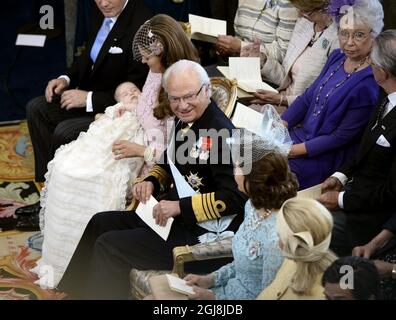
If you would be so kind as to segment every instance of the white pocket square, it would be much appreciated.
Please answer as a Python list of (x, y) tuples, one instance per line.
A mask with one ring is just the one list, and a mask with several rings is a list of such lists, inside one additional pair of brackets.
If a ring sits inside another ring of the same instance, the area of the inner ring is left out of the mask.
[(121, 48), (117, 47), (112, 47), (109, 49), (109, 53), (114, 54), (119, 54), (123, 53), (123, 50)]
[(377, 144), (383, 147), (389, 147), (387, 148), (391, 147), (391, 146), (387, 139), (382, 135), (377, 139), (376, 144)]

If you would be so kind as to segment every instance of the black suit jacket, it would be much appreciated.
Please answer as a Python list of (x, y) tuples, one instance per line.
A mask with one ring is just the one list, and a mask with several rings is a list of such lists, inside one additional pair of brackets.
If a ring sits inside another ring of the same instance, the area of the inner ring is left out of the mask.
[[(71, 80), (69, 88), (77, 88), (88, 91), (93, 91), (92, 100), (94, 113), (104, 112), (105, 108), (116, 103), (114, 99), (114, 92), (116, 87), (121, 83), (127, 81), (133, 82), (141, 89), (148, 74), (148, 67), (139, 61), (135, 61), (133, 57), (132, 46), (135, 33), (144, 22), (151, 18), (152, 14), (149, 8), (145, 5), (144, 0), (129, 0), (128, 4), (121, 13), (105, 41), (94, 64), (90, 57), (90, 53), (97, 34), (103, 22), (104, 17), (95, 4), (91, 18), (91, 28), (86, 49), (81, 56), (77, 58), (67, 74)], [(120, 54), (112, 54), (108, 52), (111, 47), (118, 47), (124, 51)]]
[(385, 224), (383, 227), (383, 228), (388, 230), (394, 234), (396, 235), (396, 214), (394, 214)]
[[(370, 240), (369, 237), (373, 236), (380, 230), (382, 225), (391, 215), (394, 210), (396, 202), (396, 108), (392, 109), (386, 116), (375, 125), (378, 118), (379, 110), (387, 94), (383, 93), (377, 107), (370, 120), (362, 139), (359, 151), (353, 161), (339, 170), (350, 179), (344, 188), (345, 192), (343, 199), (344, 205), (344, 210), (347, 214), (348, 228), (351, 232), (351, 240), (363, 241)], [(388, 146), (378, 143), (378, 139), (383, 136), (389, 144)]]

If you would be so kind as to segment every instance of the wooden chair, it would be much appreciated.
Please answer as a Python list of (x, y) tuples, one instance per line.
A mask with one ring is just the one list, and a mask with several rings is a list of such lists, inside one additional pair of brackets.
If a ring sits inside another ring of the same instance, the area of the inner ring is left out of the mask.
[(185, 276), (184, 269), (184, 264), (188, 262), (208, 260), (211, 259), (227, 258), (232, 257), (232, 237), (224, 239), (192, 246), (181, 246), (173, 248), (173, 253), (174, 265), (172, 270), (146, 270), (144, 271), (136, 269), (132, 269), (130, 273), (131, 294), (134, 299), (142, 299), (151, 294), (149, 283), (149, 278), (157, 275), (173, 273), (178, 275), (181, 278)]
[[(185, 277), (184, 268), (184, 264), (189, 262), (232, 257), (232, 237), (220, 240), (202, 244), (197, 244), (193, 246), (181, 246), (173, 248), (173, 256), (174, 264), (172, 270), (155, 270), (141, 271), (136, 269), (132, 269), (130, 276), (132, 296), (136, 299), (142, 299), (151, 293), (148, 278), (158, 275), (172, 273), (176, 274), (181, 278)], [(316, 198), (320, 195), (321, 184), (307, 189), (297, 192), (297, 197)]]

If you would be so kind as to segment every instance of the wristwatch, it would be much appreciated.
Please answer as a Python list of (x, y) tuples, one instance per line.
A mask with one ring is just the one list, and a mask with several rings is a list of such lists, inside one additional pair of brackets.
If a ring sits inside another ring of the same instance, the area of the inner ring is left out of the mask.
[(392, 275), (392, 279), (396, 279), (396, 263), (393, 263)]

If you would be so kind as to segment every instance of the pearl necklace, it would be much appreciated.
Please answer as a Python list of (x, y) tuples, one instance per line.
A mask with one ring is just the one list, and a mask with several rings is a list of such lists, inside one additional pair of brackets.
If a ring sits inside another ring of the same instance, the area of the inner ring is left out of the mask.
[(250, 228), (254, 230), (257, 229), (258, 226), (260, 226), (261, 222), (269, 217), (272, 213), (272, 211), (267, 209), (263, 209), (257, 210), (253, 208), (252, 209), (252, 215), (250, 221)]
[(317, 117), (318, 116), (320, 115), (327, 102), (329, 98), (334, 92), (337, 89), (345, 83), (366, 61), (367, 57), (363, 58), (360, 63), (355, 67), (351, 73), (347, 73), (346, 77), (343, 79), (332, 88), (330, 90), (326, 95), (324, 101), (320, 107), (319, 103), (323, 88), (324, 88), (327, 83), (339, 70), (344, 64), (347, 58), (345, 57), (341, 62), (330, 74), (327, 78), (321, 85), (318, 92), (315, 102), (315, 104), (313, 112), (313, 116)]

